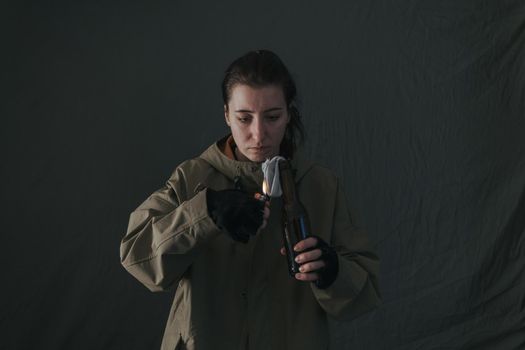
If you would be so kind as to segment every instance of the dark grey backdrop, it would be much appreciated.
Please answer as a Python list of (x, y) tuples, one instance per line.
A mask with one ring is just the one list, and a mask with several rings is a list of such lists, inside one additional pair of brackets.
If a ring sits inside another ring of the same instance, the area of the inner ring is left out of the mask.
[(223, 70), (231, 60), (250, 49), (267, 48), (277, 51), (297, 78), (308, 137), (306, 152), (310, 157), (334, 169), (343, 178), (349, 198), (382, 258), (381, 283), (384, 302), (379, 309), (350, 323), (333, 325), (335, 349), (525, 349), (525, 155), (525, 6), (523, 1), (385, 0), (259, 2), (231, 1), (212, 2), (60, 1), (6, 3), (1, 7), (2, 57), (1, 147), (2, 243), (0, 262), (3, 267), (0, 321), (1, 349), (158, 349), (172, 295), (150, 293), (119, 266), (119, 241), (126, 230), (128, 215), (148, 194), (160, 187), (180, 161), (196, 155), (227, 131), (223, 122), (219, 85)]

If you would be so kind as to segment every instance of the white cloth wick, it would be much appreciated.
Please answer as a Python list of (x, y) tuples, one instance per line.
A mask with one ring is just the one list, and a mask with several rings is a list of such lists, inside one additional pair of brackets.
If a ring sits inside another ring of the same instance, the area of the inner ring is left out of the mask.
[(282, 190), (280, 181), (279, 168), (279, 160), (285, 160), (285, 158), (280, 156), (276, 156), (266, 160), (262, 165), (262, 169), (264, 177), (264, 181), (265, 181), (268, 188), (268, 193), (266, 194), (272, 197), (278, 197), (282, 195)]

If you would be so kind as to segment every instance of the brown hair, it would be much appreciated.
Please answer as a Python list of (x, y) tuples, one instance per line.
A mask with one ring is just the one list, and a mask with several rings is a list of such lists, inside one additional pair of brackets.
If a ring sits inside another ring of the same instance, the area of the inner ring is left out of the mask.
[(226, 70), (222, 85), (222, 94), (224, 105), (227, 106), (234, 86), (241, 84), (256, 87), (260, 87), (270, 85), (276, 85), (282, 87), (290, 118), (281, 146), (281, 155), (291, 159), (297, 148), (298, 144), (302, 143), (305, 137), (304, 127), (302, 123), (300, 114), (296, 104), (297, 91), (295, 83), (290, 73), (280, 58), (274, 52), (267, 50), (255, 50), (247, 53), (233, 61)]

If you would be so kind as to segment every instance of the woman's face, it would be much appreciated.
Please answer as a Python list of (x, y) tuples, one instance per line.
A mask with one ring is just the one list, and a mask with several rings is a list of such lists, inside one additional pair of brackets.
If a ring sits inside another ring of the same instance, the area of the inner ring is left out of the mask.
[(288, 112), (282, 88), (275, 85), (270, 85), (262, 87), (253, 87), (241, 84), (233, 87), (228, 105), (224, 106), (226, 122), (231, 129), (232, 135), (237, 146), (236, 155), (239, 160), (247, 161), (260, 162), (279, 154), (280, 145), (290, 118)]

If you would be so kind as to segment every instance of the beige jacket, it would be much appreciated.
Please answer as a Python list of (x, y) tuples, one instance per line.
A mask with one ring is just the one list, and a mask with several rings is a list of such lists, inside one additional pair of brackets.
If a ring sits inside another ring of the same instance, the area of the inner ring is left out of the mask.
[(366, 234), (353, 226), (339, 181), (329, 170), (298, 158), (293, 161), (298, 194), (310, 217), (312, 232), (331, 244), (338, 252), (340, 268), (336, 281), (326, 290), (317, 289), (312, 283), (298, 281), (288, 276), (286, 260), (279, 252), (282, 242), (282, 203), (280, 197), (271, 200), (271, 213), (267, 227), (245, 244), (233, 241), (226, 233), (219, 230), (208, 214), (206, 202), (206, 187), (218, 190), (233, 188), (233, 178), (239, 175), (246, 190), (260, 191), (262, 180), (261, 166), (255, 163), (235, 161), (225, 156), (215, 143), (199, 157), (185, 162), (178, 166), (164, 187), (154, 193), (131, 214), (127, 233), (121, 243), (120, 255), (123, 266), (151, 291), (176, 290), (162, 344), (162, 349), (274, 349), (328, 349), (328, 336), (327, 316), (340, 320), (349, 320), (377, 305), (380, 300), (377, 283), (378, 259), (368, 246)]

